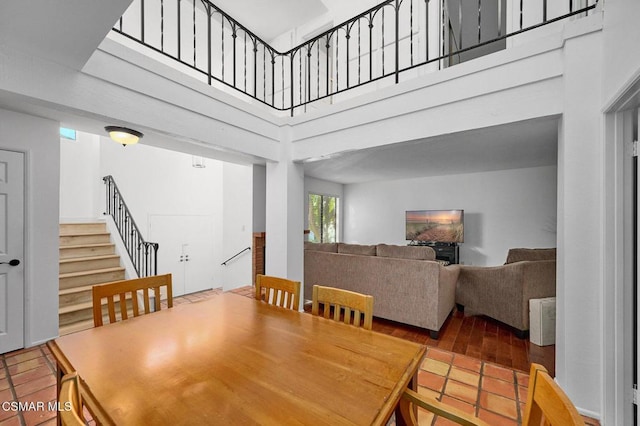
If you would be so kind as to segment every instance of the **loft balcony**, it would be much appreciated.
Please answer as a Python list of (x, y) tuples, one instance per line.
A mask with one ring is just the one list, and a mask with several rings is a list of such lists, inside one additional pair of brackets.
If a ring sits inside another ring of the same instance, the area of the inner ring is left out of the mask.
[(113, 28), (112, 38), (159, 59), (212, 86), (237, 95), (253, 103), (265, 105), (282, 115), (294, 115), (321, 108), (348, 98), (466, 62), (499, 51), (522, 45), (542, 37), (561, 21), (572, 20), (593, 14), (598, 0), (464, 0), (387, 0), (336, 26), (311, 32), (296, 43), (278, 50), (273, 45), (283, 46), (282, 40), (265, 40), (208, 0), (134, 0)]

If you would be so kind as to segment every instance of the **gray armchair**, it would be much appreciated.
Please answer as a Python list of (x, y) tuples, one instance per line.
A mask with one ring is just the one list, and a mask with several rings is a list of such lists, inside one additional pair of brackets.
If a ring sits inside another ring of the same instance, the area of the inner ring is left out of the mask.
[(556, 293), (556, 249), (510, 249), (506, 265), (491, 267), (467, 266), (461, 264), (456, 289), (456, 303), (460, 309), (469, 314), (476, 314), (485, 315), (508, 325), (520, 331), (519, 335), (524, 337), (529, 329), (529, 300), (547, 297), (554, 297)]

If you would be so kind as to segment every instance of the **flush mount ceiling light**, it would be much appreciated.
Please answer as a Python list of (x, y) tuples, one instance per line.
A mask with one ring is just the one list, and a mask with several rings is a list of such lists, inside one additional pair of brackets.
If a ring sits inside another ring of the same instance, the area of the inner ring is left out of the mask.
[(117, 126), (106, 126), (105, 129), (109, 134), (111, 139), (118, 143), (122, 144), (123, 146), (130, 145), (137, 143), (139, 139), (143, 137), (143, 133), (138, 131), (123, 127)]

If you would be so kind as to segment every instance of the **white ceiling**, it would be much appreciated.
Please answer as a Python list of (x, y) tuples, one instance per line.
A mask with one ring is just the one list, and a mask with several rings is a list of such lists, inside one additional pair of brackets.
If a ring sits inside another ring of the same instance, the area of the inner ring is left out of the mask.
[(491, 171), (552, 165), (557, 165), (557, 151), (558, 117), (548, 117), (430, 138), (335, 155), (328, 159), (304, 163), (305, 175), (316, 178), (344, 184), (445, 175)]
[(211, 0), (214, 4), (235, 19), (241, 24), (267, 42), (288, 31), (326, 13), (328, 10), (321, 0), (241, 0)]

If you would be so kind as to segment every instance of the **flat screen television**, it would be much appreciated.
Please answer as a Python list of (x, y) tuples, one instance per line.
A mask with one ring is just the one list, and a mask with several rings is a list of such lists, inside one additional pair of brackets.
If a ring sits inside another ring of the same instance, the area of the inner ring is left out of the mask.
[(412, 211), (406, 211), (406, 239), (417, 242), (434, 243), (462, 243), (464, 240), (464, 210), (414, 210)]

